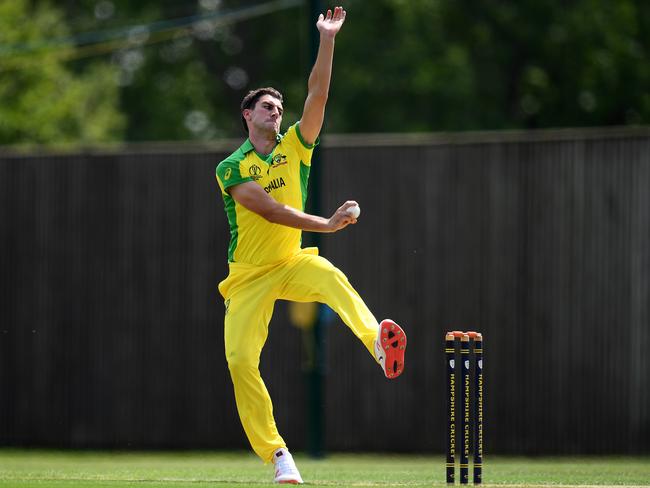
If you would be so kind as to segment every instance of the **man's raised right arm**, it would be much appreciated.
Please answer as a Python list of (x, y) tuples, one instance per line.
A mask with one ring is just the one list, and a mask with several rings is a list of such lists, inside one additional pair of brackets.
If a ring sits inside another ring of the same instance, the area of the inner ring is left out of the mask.
[(305, 213), (292, 207), (279, 203), (267, 194), (262, 187), (253, 182), (246, 182), (231, 187), (227, 190), (236, 202), (270, 222), (307, 231), (328, 233), (340, 230), (350, 224), (355, 224), (356, 220), (347, 213), (347, 209), (355, 205), (355, 201), (346, 201), (329, 219), (322, 217)]

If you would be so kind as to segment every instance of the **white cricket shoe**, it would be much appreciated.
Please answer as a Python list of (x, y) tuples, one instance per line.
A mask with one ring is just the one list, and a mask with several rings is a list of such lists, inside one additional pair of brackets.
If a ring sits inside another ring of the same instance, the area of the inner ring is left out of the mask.
[(404, 358), (407, 341), (406, 336), (402, 328), (393, 321), (389, 319), (385, 319), (380, 323), (377, 335), (377, 338), (374, 342), (374, 348), (375, 358), (382, 368), (386, 377), (392, 379), (397, 377), (404, 371)]
[(303, 481), (290, 452), (285, 448), (280, 448), (273, 453), (273, 460), (275, 467), (275, 475), (274, 482), (282, 484), (303, 484)]

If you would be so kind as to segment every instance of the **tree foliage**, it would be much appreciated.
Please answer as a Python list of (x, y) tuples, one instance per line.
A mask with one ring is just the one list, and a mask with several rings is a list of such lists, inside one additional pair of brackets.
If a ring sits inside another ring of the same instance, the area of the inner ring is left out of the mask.
[[(639, 0), (526, 0), (497, 2), (490, 0), (342, 0), (349, 16), (337, 40), (334, 72), (325, 129), (329, 132), (383, 132), (497, 129), (644, 124), (650, 123), (650, 4)], [(261, 15), (247, 13), (253, 7), (269, 0), (141, 0), (59, 0), (56, 11), (43, 0), (35, 0), (36, 9), (28, 9), (26, 0), (0, 0), (0, 37), (5, 45), (14, 45), (76, 34), (99, 34), (130, 26), (134, 28), (104, 49), (100, 42), (96, 53), (80, 50), (80, 55), (50, 60), (51, 54), (32, 53), (32, 62), (4, 73), (0, 83), (0, 142), (73, 140), (90, 141), (123, 137), (127, 140), (187, 140), (242, 136), (237, 107), (248, 89), (269, 84), (284, 92), (287, 124), (300, 116), (311, 62), (310, 35), (316, 20), (311, 18), (307, 2)], [(159, 33), (150, 29), (163, 19), (178, 20), (177, 25)], [(191, 25), (181, 24), (188, 16), (204, 16)], [(235, 20), (224, 21), (220, 14), (239, 14)], [(5, 66), (6, 54), (0, 51), (0, 66)]]
[(113, 81), (113, 70), (106, 64), (93, 62), (86, 64), (81, 72), (75, 73), (60, 60), (51, 57), (47, 51), (41, 47), (46, 38), (63, 38), (69, 34), (61, 12), (43, 3), (33, 7), (25, 0), (0, 0), (0, 45), (5, 47), (0, 53), (0, 143), (10, 143), (95, 142), (121, 139), (124, 117), (117, 108), (118, 90)]

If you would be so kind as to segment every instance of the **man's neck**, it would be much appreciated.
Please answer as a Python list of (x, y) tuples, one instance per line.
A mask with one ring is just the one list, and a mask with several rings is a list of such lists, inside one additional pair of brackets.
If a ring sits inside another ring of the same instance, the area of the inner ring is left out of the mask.
[(249, 133), (249, 138), (256, 152), (263, 155), (270, 155), (277, 144), (276, 134), (272, 133), (265, 134), (255, 133)]

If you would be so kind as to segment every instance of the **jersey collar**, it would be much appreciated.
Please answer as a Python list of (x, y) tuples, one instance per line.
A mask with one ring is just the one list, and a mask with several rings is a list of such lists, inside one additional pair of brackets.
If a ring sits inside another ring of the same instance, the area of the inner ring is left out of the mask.
[[(245, 142), (240, 146), (240, 151), (241, 149), (242, 153), (246, 154), (249, 152), (254, 150), (254, 147), (251, 142), (249, 138), (247, 138)], [(282, 136), (278, 133), (276, 136), (276, 143), (280, 143)]]
[(250, 139), (247, 138), (245, 142), (240, 146), (240, 150), (245, 154), (253, 150), (254, 150), (254, 148), (250, 140)]

